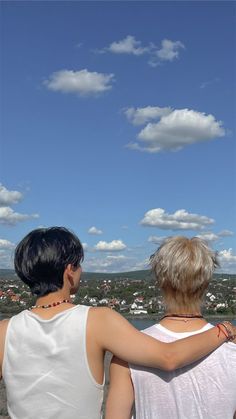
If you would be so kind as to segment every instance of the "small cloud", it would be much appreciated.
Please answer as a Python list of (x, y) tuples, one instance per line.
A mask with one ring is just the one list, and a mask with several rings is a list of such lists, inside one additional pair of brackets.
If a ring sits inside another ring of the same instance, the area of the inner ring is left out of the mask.
[(88, 233), (94, 235), (99, 235), (103, 234), (103, 231), (99, 229), (98, 230), (95, 226), (91, 226), (93, 227), (89, 228)]
[(167, 236), (151, 236), (148, 238), (148, 242), (149, 242), (160, 245), (160, 244), (166, 240)]
[(196, 236), (197, 237), (207, 242), (211, 242), (218, 241), (219, 239), (219, 235), (216, 234), (211, 232), (205, 232), (207, 233), (203, 233)]
[(122, 240), (114, 240), (110, 242), (103, 241), (99, 241), (95, 246), (95, 249), (99, 251), (118, 251), (123, 250), (127, 247), (123, 242)]
[(207, 115), (197, 111), (185, 109), (174, 110), (170, 112), (167, 111), (168, 108), (159, 108), (166, 110), (167, 114), (160, 117), (160, 121), (153, 123), (149, 123), (139, 132), (138, 137), (140, 144), (136, 142), (127, 144), (127, 147), (132, 149), (151, 153), (155, 153), (163, 151), (178, 151), (191, 144), (212, 140), (212, 139), (225, 136), (226, 133), (221, 121), (216, 121), (215, 117), (211, 114)]
[(4, 206), (3, 207), (11, 205), (16, 204), (22, 200), (23, 198), (23, 196), (21, 192), (17, 191), (11, 191), (9, 190), (4, 186), (0, 183), (0, 206)]
[(163, 61), (173, 61), (173, 60), (178, 58), (180, 49), (184, 49), (185, 47), (183, 43), (179, 41), (172, 41), (168, 39), (163, 39), (161, 45), (162, 43), (162, 47), (156, 53), (157, 56)]
[(218, 77), (215, 77), (214, 79), (206, 81), (201, 83), (200, 88), (203, 89), (212, 84), (218, 83), (220, 80)]
[(112, 84), (111, 84), (114, 80), (114, 75), (95, 72), (90, 72), (86, 69), (78, 71), (68, 70), (63, 70), (55, 72), (46, 80), (43, 83), (49, 90), (62, 92), (63, 93), (67, 93), (78, 94), (82, 96), (95, 95), (102, 93), (112, 88)]
[(15, 244), (9, 241), (4, 239), (0, 239), (0, 249), (11, 249), (15, 247)]
[(5, 269), (9, 269), (13, 267), (13, 251), (15, 247), (15, 244), (5, 239), (0, 239), (0, 268)]
[(223, 230), (217, 234), (219, 235), (217, 236), (223, 237), (232, 236), (235, 234), (231, 231), (227, 230)]
[(149, 47), (144, 47), (142, 46), (140, 41), (136, 40), (134, 36), (128, 35), (127, 37), (121, 40), (116, 42), (112, 42), (109, 47), (106, 48), (102, 51), (108, 51), (115, 54), (130, 54), (138, 56), (146, 53), (149, 52)]
[(83, 43), (81, 42), (78, 43), (74, 46), (79, 49), (80, 48), (83, 46)]
[(236, 263), (236, 255), (233, 254), (233, 249), (231, 248), (230, 247), (227, 251), (226, 249), (219, 252), (219, 258), (220, 258), (222, 262), (235, 263)]
[(86, 251), (88, 250), (88, 244), (84, 242), (85, 243), (82, 243), (83, 250)]
[(153, 67), (155, 67), (164, 62), (171, 62), (179, 57), (180, 50), (185, 48), (184, 44), (179, 41), (172, 41), (168, 39), (163, 39), (161, 42), (161, 47), (157, 47), (153, 42), (149, 42), (148, 46), (143, 46), (141, 41), (137, 40), (134, 36), (129, 35), (124, 38), (118, 41), (113, 41), (109, 46), (104, 48), (100, 50), (95, 51), (99, 53), (104, 53), (109, 52), (115, 54), (122, 54), (138, 56), (143, 56), (145, 53), (149, 58), (148, 64)]
[(140, 108), (136, 108), (136, 109), (133, 107), (125, 109), (124, 108), (124, 112), (128, 120), (134, 125), (141, 125), (146, 123), (151, 120), (156, 120), (162, 117), (163, 116), (170, 114), (173, 110), (169, 107), (158, 107), (148, 106), (146, 107)]
[(233, 252), (233, 249), (231, 248), (227, 249), (229, 250), (225, 249), (223, 250), (218, 253), (221, 269), (219, 269), (223, 272), (234, 273), (236, 273), (236, 256)]
[(8, 207), (0, 207), (0, 224), (12, 225), (16, 225), (18, 222), (25, 221), (29, 219), (39, 218), (39, 215), (37, 214), (30, 214), (32, 215), (25, 214), (21, 214), (14, 211), (13, 210), (12, 208)]
[(214, 220), (210, 218), (196, 214), (192, 214), (183, 209), (177, 210), (175, 213), (171, 214), (166, 213), (164, 209), (156, 208), (149, 211), (145, 213), (144, 218), (139, 223), (144, 226), (155, 227), (166, 230), (199, 230), (203, 229), (206, 225), (210, 225), (214, 223)]

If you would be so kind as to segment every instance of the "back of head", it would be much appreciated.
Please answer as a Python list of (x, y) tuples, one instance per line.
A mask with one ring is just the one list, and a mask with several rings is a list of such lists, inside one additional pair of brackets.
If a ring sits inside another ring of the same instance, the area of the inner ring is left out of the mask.
[(70, 264), (75, 268), (78, 268), (84, 256), (82, 244), (76, 235), (65, 228), (61, 227), (52, 227), (50, 228), (42, 228), (34, 230), (27, 235), (16, 247), (14, 260), (15, 270), (20, 279), (30, 287), (32, 294), (39, 296), (44, 296), (51, 292), (54, 292), (63, 287), (63, 276), (66, 267)]
[(189, 238), (181, 236), (177, 236), (168, 238), (151, 257), (150, 262), (159, 286), (163, 291), (166, 303), (169, 309), (174, 311), (180, 308), (187, 310), (191, 310), (198, 309), (205, 291), (212, 276), (214, 270), (218, 263), (215, 252), (212, 251), (204, 241), (197, 237)]

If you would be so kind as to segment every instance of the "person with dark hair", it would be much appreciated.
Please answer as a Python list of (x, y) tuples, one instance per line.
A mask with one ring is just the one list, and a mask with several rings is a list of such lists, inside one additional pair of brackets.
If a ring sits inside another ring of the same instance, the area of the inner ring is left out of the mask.
[[(155, 419), (159, 418), (168, 419), (232, 419), (236, 411), (236, 353), (235, 336), (228, 336), (230, 342), (222, 346), (202, 360), (191, 365), (182, 367), (176, 371), (162, 371), (158, 369), (141, 367), (133, 364), (129, 365), (123, 361), (114, 358), (110, 367), (111, 380), (107, 404), (106, 419), (130, 419), (133, 404), (135, 400), (135, 419)], [(150, 259), (150, 263), (159, 287), (162, 291), (166, 311), (160, 322), (144, 330), (144, 333), (164, 342), (176, 342), (189, 336), (198, 336), (201, 332), (214, 329), (214, 327), (205, 320), (201, 312), (203, 298), (215, 268), (219, 265), (216, 255), (203, 240), (197, 237), (190, 238), (177, 236), (167, 238)], [(225, 321), (217, 326), (220, 334), (229, 334), (229, 323)]]
[(78, 238), (73, 233), (62, 227), (33, 230), (18, 245), (15, 252), (15, 269), (21, 280), (29, 286), (33, 294), (37, 297), (35, 305), (8, 320), (0, 321), (0, 360), (3, 378), (6, 385), (9, 416), (14, 419), (99, 419), (101, 415), (104, 379), (104, 355), (107, 350), (126, 361), (170, 371), (195, 361), (217, 348), (236, 332), (236, 328), (228, 324), (228, 333), (219, 333), (224, 329), (222, 325), (198, 335), (172, 343), (161, 342), (136, 330), (122, 316), (108, 308), (96, 308), (71, 304), (70, 295), (78, 290), (79, 286), (83, 256), (83, 248)]

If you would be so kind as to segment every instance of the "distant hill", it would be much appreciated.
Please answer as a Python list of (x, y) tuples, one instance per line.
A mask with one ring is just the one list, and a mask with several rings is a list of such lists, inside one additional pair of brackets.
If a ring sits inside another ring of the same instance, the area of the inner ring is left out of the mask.
[[(133, 271), (117, 273), (107, 273), (85, 272), (82, 273), (82, 280), (110, 280), (119, 279), (140, 280), (147, 280), (152, 278), (152, 274), (150, 270), (141, 270), (137, 271)], [(16, 275), (13, 269), (0, 269), (0, 279), (12, 279), (16, 278)], [(221, 280), (225, 278), (236, 279), (236, 274), (221, 273), (219, 274), (214, 274), (213, 278)]]

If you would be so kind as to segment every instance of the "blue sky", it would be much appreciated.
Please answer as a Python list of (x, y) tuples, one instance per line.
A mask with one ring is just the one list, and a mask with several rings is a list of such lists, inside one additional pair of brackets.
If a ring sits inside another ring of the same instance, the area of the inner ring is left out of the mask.
[(0, 187), (0, 267), (11, 267), (14, 245), (29, 231), (40, 226), (64, 225), (76, 232), (83, 243), (86, 251), (84, 269), (88, 271), (115, 272), (146, 268), (149, 257), (155, 250), (163, 237), (174, 235), (201, 236), (218, 250), (223, 272), (236, 272), (235, 214), (236, 207), (235, 148), (235, 2), (194, 2), (95, 2), (1, 2), (2, 14), (1, 44), (3, 49), (1, 71), (2, 109)]

